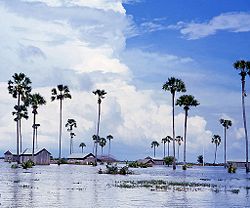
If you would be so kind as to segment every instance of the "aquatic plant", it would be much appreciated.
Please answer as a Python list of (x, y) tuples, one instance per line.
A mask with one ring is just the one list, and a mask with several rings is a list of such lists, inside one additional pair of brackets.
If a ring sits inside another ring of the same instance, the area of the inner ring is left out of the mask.
[(21, 165), (23, 169), (33, 168), (31, 167), (35, 166), (35, 163), (31, 160), (29, 160), (27, 161), (22, 163)]
[(230, 164), (228, 168), (228, 173), (236, 173), (237, 168), (234, 166)]

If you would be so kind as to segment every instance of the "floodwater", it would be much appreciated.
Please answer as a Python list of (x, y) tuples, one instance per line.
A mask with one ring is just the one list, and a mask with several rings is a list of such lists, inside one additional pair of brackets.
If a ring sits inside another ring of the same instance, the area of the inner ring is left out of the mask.
[[(21, 168), (15, 169), (11, 169), (11, 164), (0, 161), (0, 207), (11, 207), (15, 208), (24, 207), (40, 208), (44, 207), (87, 208), (96, 208), (100, 207), (109, 208), (131, 207), (144, 208), (173, 207), (188, 207), (192, 208), (221, 207), (250, 207), (250, 174), (246, 174), (244, 169), (238, 169), (235, 174), (230, 174), (222, 167), (194, 167), (184, 171), (179, 166), (175, 172), (169, 167), (155, 167), (143, 169), (131, 169), (135, 174), (126, 176), (99, 174), (97, 172), (100, 167), (104, 170), (106, 166), (100, 166), (96, 167), (79, 165), (64, 165), (36, 166), (27, 170)], [(161, 180), (168, 182), (179, 183), (189, 182), (196, 185), (184, 189), (183, 186), (171, 186), (167, 189), (162, 189), (143, 187), (136, 187), (132, 188), (114, 186), (118, 183), (128, 182), (135, 183), (144, 180), (142, 181)], [(207, 184), (210, 186), (203, 186)]]

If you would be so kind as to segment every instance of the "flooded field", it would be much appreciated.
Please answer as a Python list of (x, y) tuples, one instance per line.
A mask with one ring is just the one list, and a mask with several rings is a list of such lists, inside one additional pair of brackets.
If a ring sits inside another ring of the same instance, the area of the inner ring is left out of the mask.
[(105, 166), (91, 167), (93, 166), (65, 165), (36, 166), (31, 169), (26, 170), (22, 169), (12, 169), (11, 164), (0, 161), (0, 207), (66, 207), (70, 207), (74, 208), (87, 207), (95, 208), (102, 207), (112, 208), (125, 207), (151, 208), (162, 207), (250, 207), (250, 174), (246, 174), (244, 169), (238, 169), (236, 174), (230, 174), (222, 167), (193, 167), (184, 172), (179, 166), (175, 172), (169, 167), (157, 167), (142, 169), (131, 169), (135, 174), (126, 176), (114, 175), (97, 174), (99, 168), (105, 169)]

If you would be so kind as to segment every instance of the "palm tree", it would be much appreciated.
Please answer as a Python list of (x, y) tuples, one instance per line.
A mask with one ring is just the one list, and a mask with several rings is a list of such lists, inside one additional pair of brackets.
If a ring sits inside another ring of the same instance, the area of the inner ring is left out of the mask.
[[(21, 123), (22, 125), (22, 119), (26, 119), (26, 121), (29, 117), (28, 115), (27, 104), (22, 104), (24, 105), (20, 105), (18, 109), (18, 106), (16, 105), (14, 106), (14, 110), (16, 110), (12, 112), (13, 115), (17, 115), (16, 116), (14, 119), (14, 121), (18, 121), (19, 125), (19, 133), (20, 143), (19, 141), (20, 145), (20, 151), (22, 154), (22, 130), (21, 125), (22, 127)], [(17, 119), (19, 116), (19, 120)]]
[(184, 166), (186, 166), (186, 146), (187, 136), (186, 138), (187, 132), (187, 124), (188, 112), (191, 106), (193, 106), (195, 107), (199, 105), (199, 102), (193, 97), (195, 96), (189, 95), (183, 95), (179, 97), (176, 102), (176, 105), (180, 105), (178, 106), (182, 107), (182, 105), (185, 112), (184, 130)]
[(100, 140), (100, 137), (96, 135), (93, 135), (92, 138), (94, 142), (93, 151), (92, 150), (93, 154), (95, 149), (96, 144), (98, 144)]
[(107, 142), (105, 138), (100, 138), (99, 145), (101, 146), (102, 156), (103, 154), (103, 148), (106, 144), (106, 142)]
[(36, 131), (35, 135), (36, 133), (36, 150), (38, 148), (37, 137), (38, 132), (37, 134), (38, 130), (37, 132), (38, 127), (40, 127), (40, 124), (37, 123), (31, 127), (35, 128), (35, 133)]
[(29, 97), (29, 101), (31, 105), (32, 109), (33, 117), (33, 123), (32, 128), (33, 126), (33, 131), (32, 148), (32, 159), (34, 162), (34, 155), (35, 143), (36, 127), (35, 128), (36, 122), (36, 115), (38, 114), (37, 110), (39, 105), (45, 105), (46, 103), (45, 99), (38, 93), (34, 93), (36, 94), (31, 94)]
[(153, 141), (151, 144), (151, 148), (153, 148), (154, 150), (154, 156), (155, 158), (155, 148), (159, 146), (159, 143), (157, 141)]
[(83, 152), (83, 148), (87, 146), (86, 145), (83, 141), (82, 143), (80, 143), (79, 147), (82, 148), (82, 154)]
[(167, 140), (166, 136), (165, 138), (162, 138), (161, 142), (162, 142), (164, 146), (163, 147), (164, 153), (163, 154), (163, 158), (165, 158), (165, 145), (167, 141)]
[(168, 136), (162, 139), (162, 143), (164, 144), (164, 159), (165, 157), (165, 144), (168, 143), (168, 158), (169, 156), (169, 145), (172, 140), (173, 140), (171, 136)]
[[(98, 90), (94, 91), (93, 90), (93, 94), (97, 95), (98, 97), (97, 104), (98, 102), (98, 115), (97, 124), (96, 133), (97, 131), (96, 135), (98, 139), (99, 138), (100, 124), (101, 109), (101, 105), (102, 99), (106, 98), (103, 96), (107, 94), (105, 91), (105, 90), (96, 89)], [(96, 140), (94, 144), (95, 146), (95, 165), (97, 165), (97, 141), (99, 140)]]
[(220, 122), (224, 128), (224, 165), (225, 169), (227, 167), (226, 156), (227, 155), (226, 152), (226, 145), (227, 147), (226, 143), (227, 139), (226, 138), (226, 131), (231, 125), (232, 127), (232, 122), (231, 120), (221, 119), (220, 118)]
[(70, 154), (74, 153), (73, 152), (73, 137), (76, 136), (74, 132), (73, 134), (73, 128), (77, 128), (77, 125), (75, 120), (73, 119), (68, 119), (66, 125), (65, 123), (65, 127), (66, 127), (68, 132), (70, 133)]
[(109, 135), (106, 137), (109, 142), (109, 146), (108, 155), (110, 155), (111, 145), (111, 141), (113, 138), (113, 136), (111, 135)]
[(249, 76), (250, 74), (250, 61), (239, 60), (234, 63), (234, 67), (236, 70), (240, 70), (239, 76), (240, 74), (241, 78), (241, 84), (242, 90), (241, 94), (242, 104), (242, 112), (243, 122), (245, 134), (246, 152), (246, 172), (248, 172), (250, 171), (248, 161), (248, 143), (247, 126), (246, 121), (245, 104), (245, 99), (246, 95), (245, 86), (245, 79), (248, 73)]
[[(170, 91), (170, 92), (172, 96), (172, 128), (173, 136), (172, 134), (173, 142), (173, 155), (175, 159), (175, 129), (174, 114), (175, 116), (174, 110), (175, 96), (176, 92), (186, 92), (186, 90), (185, 85), (183, 81), (179, 79), (174, 78), (176, 77), (172, 77), (167, 79), (169, 80), (163, 85), (162, 89), (166, 91)], [(174, 158), (173, 164), (173, 168), (175, 171), (176, 167), (176, 162)]]
[(178, 136), (177, 135), (176, 140), (178, 147), (178, 154), (177, 152), (178, 158), (178, 163), (179, 161), (179, 150), (181, 143), (182, 141), (183, 143), (183, 137), (182, 136)]
[(212, 140), (211, 142), (215, 144), (215, 152), (214, 165), (216, 161), (217, 147), (220, 145), (221, 141), (221, 137), (218, 135), (213, 135)]
[(13, 80), (8, 80), (8, 90), (10, 94), (11, 94), (13, 98), (17, 99), (17, 106), (18, 112), (17, 116), (15, 120), (17, 123), (17, 161), (19, 164), (19, 155), (20, 137), (20, 129), (21, 111), (20, 113), (21, 100), (23, 103), (28, 96), (28, 95), (31, 91), (31, 82), (29, 78), (23, 73), (19, 73), (19, 74), (16, 73), (12, 76)]
[(59, 162), (61, 159), (61, 146), (62, 128), (62, 113), (63, 115), (62, 108), (63, 100), (68, 98), (71, 99), (70, 91), (69, 90), (68, 86), (60, 84), (61, 85), (57, 85), (57, 88), (54, 88), (50, 91), (52, 92), (51, 101), (59, 100), (60, 117), (59, 120)]

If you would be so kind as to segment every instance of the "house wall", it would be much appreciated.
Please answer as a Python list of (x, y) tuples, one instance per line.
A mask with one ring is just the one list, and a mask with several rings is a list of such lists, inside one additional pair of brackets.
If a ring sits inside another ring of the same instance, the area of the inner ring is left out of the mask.
[[(36, 165), (49, 165), (50, 163), (50, 155), (47, 151), (43, 150), (45, 151), (38, 152), (40, 153), (34, 156), (34, 161)], [(20, 159), (21, 163), (23, 162), (27, 162), (28, 160), (32, 160), (32, 155), (21, 155)]]
[(13, 160), (13, 155), (11, 154), (6, 154), (4, 158), (4, 161), (7, 162), (12, 162)]

